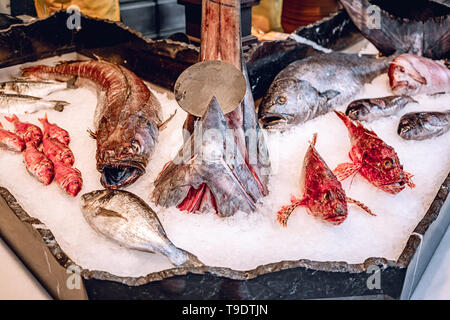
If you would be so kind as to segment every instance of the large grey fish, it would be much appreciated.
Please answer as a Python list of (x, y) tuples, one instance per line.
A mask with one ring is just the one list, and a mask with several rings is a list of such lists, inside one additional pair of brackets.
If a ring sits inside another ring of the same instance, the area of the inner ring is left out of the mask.
[(141, 199), (132, 193), (121, 190), (98, 190), (82, 195), (82, 211), (86, 220), (93, 229), (107, 238), (112, 240), (128, 248), (153, 253), (158, 252), (168, 257), (173, 264), (177, 266), (191, 267), (204, 266), (194, 255), (175, 246), (168, 238), (155, 212)]
[(73, 78), (68, 81), (64, 82), (52, 81), (38, 81), (16, 80), (4, 82), (0, 82), (0, 92), (7, 94), (16, 94), (32, 96), (37, 97), (44, 97), (54, 92), (62, 90), (69, 88), (77, 88), (74, 84), (76, 78)]
[(64, 107), (70, 103), (64, 101), (54, 100), (47, 100), (40, 98), (36, 97), (17, 94), (5, 94), (0, 92), (0, 113), (5, 114), (27, 114), (36, 112), (45, 109), (53, 109), (59, 111), (63, 111)]
[(410, 140), (423, 140), (442, 135), (443, 134), (450, 130), (450, 110), (443, 112), (418, 112), (405, 114), (400, 120), (398, 127), (398, 133), (403, 139)]
[(277, 75), (262, 101), (259, 110), (259, 120), (264, 128), (285, 129), (297, 124), (302, 123), (328, 112), (350, 99), (362, 89), (364, 84), (371, 81), (380, 74), (387, 71), (391, 58), (378, 58), (341, 53), (328, 53), (316, 55), (291, 63)]
[(347, 108), (345, 112), (347, 116), (353, 120), (360, 121), (372, 121), (383, 117), (387, 117), (393, 115), (410, 103), (416, 103), (418, 102), (408, 96), (385, 96), (387, 97), (374, 98), (362, 99), (356, 100), (350, 103)]

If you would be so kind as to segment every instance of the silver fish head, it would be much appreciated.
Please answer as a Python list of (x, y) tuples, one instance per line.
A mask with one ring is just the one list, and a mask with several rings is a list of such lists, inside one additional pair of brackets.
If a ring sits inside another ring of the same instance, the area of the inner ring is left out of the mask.
[(360, 121), (367, 121), (369, 120), (370, 110), (370, 106), (368, 101), (366, 100), (357, 100), (351, 103), (350, 103), (345, 112), (345, 113), (350, 119)]
[(258, 114), (260, 123), (264, 129), (286, 129), (313, 118), (318, 110), (322, 110), (329, 100), (338, 94), (336, 91), (330, 90), (324, 93), (320, 92), (311, 85), (308, 81), (291, 78), (279, 79), (274, 81), (268, 90), (261, 103)]
[(82, 208), (85, 209), (93, 208), (97, 207), (102, 203), (106, 202), (107, 199), (104, 199), (106, 195), (110, 194), (112, 196), (111, 190), (110, 190), (104, 189), (106, 190), (97, 190), (84, 194), (81, 196), (82, 204)]

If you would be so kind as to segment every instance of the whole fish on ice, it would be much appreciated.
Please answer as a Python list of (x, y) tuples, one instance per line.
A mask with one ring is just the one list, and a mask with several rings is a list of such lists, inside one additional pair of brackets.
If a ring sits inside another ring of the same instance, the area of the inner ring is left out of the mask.
[(141, 199), (135, 195), (129, 192), (120, 190), (99, 190), (82, 195), (82, 208), (83, 214), (86, 220), (94, 230), (106, 237), (128, 248), (153, 253), (157, 252), (167, 256), (172, 263), (177, 266), (187, 266), (194, 267), (203, 265), (195, 256), (188, 252), (176, 247), (168, 238), (155, 212)]
[(402, 109), (409, 103), (416, 103), (418, 102), (408, 96), (386, 96), (386, 97), (363, 99), (356, 100), (350, 103), (347, 108), (345, 113), (350, 119), (360, 121), (372, 121), (378, 119), (382, 117), (387, 117), (395, 114)]
[(69, 145), (70, 141), (70, 136), (68, 132), (55, 124), (49, 122), (46, 113), (44, 118), (40, 118), (38, 119), (41, 123), (43, 126), (43, 132), (44, 138), (49, 137), (55, 139), (60, 142), (66, 145)]
[(47, 100), (37, 97), (23, 95), (17, 94), (7, 94), (0, 92), (0, 113), (7, 114), (27, 114), (36, 112), (41, 110), (48, 109), (53, 109), (59, 111), (63, 111), (64, 107), (70, 103), (64, 101), (54, 100)]
[(96, 155), (97, 169), (101, 174), (101, 182), (104, 187), (114, 189), (126, 186), (137, 180), (144, 172), (158, 140), (158, 130), (162, 122), (160, 103), (141, 79), (129, 70), (121, 66), (104, 61), (74, 61), (70, 62), (63, 62), (53, 67), (41, 65), (28, 67), (21, 70), (23, 75), (26, 79), (41, 80), (55, 80), (66, 81), (75, 76), (92, 81), (98, 86), (98, 102), (95, 113), (94, 120), (96, 128), (97, 151)]
[(350, 99), (362, 89), (364, 84), (372, 80), (381, 73), (386, 72), (391, 58), (377, 58), (340, 53), (329, 53), (316, 55), (292, 63), (280, 72), (273, 81), (262, 101), (258, 113), (260, 122), (265, 129), (285, 129), (312, 119), (328, 112)]
[(75, 77), (69, 81), (65, 82), (51, 81), (36, 81), (16, 80), (4, 82), (0, 82), (0, 92), (6, 94), (13, 94), (29, 96), (38, 97), (44, 97), (54, 92), (70, 88), (76, 88), (74, 84)]
[(288, 206), (283, 206), (278, 212), (277, 219), (283, 226), (287, 226), (287, 221), (293, 210), (299, 206), (303, 206), (307, 208), (308, 213), (318, 218), (336, 225), (341, 224), (348, 216), (347, 202), (355, 203), (371, 215), (375, 215), (367, 207), (358, 201), (347, 197), (340, 183), (315, 148), (317, 137), (315, 133), (313, 139), (304, 157), (301, 181), (301, 189), (302, 197), (298, 199), (294, 197), (291, 200), (292, 204)]
[(395, 194), (403, 190), (407, 184), (411, 188), (416, 187), (411, 179), (412, 175), (404, 170), (394, 149), (379, 138), (375, 132), (367, 129), (359, 122), (353, 123), (351, 119), (342, 112), (334, 111), (337, 115), (344, 123), (348, 130), (352, 146), (349, 155), (352, 162), (340, 164), (333, 172), (340, 181), (345, 179), (358, 172), (367, 180), (376, 187), (388, 193)]
[(21, 122), (17, 116), (14, 114), (10, 117), (5, 117), (5, 119), (13, 124), (15, 129), (15, 133), (21, 138), (23, 139), (26, 144), (31, 143), (36, 147), (37, 147), (41, 144), (43, 136), (42, 130), (37, 126), (33, 124), (25, 122)]
[(390, 65), (388, 73), (390, 86), (393, 93), (399, 95), (407, 95), (430, 94), (450, 92), (450, 70), (443, 63), (427, 58), (410, 54), (402, 54), (395, 58)]
[(423, 140), (442, 135), (450, 130), (450, 110), (445, 112), (416, 112), (403, 115), (398, 126), (398, 133), (403, 139), (410, 140)]
[(22, 152), (25, 148), (25, 142), (17, 135), (3, 128), (3, 126), (0, 122), (0, 148), (3, 149), (16, 152)]

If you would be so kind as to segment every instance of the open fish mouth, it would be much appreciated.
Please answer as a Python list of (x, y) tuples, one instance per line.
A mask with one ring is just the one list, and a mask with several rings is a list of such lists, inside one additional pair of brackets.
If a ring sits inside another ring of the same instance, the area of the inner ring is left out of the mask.
[(116, 189), (128, 186), (138, 179), (142, 175), (144, 174), (145, 170), (142, 166), (138, 164), (121, 162), (117, 162), (109, 164), (103, 166), (102, 171), (101, 182), (104, 187), (108, 189)]
[(401, 191), (406, 187), (406, 183), (404, 180), (400, 180), (395, 182), (383, 184), (381, 185), (381, 189), (389, 193), (394, 194), (395, 194)]
[(285, 117), (281, 115), (277, 114), (264, 114), (259, 120), (260, 123), (264, 129), (273, 129), (285, 127), (288, 123), (288, 119)]

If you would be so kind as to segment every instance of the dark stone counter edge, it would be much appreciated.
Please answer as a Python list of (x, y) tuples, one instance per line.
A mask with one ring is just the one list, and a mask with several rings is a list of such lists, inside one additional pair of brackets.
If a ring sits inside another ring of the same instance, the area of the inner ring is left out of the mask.
[[(324, 262), (302, 259), (295, 261), (283, 261), (259, 266), (255, 269), (244, 271), (239, 271), (228, 268), (207, 266), (196, 268), (185, 268), (179, 267), (148, 274), (148, 275), (140, 277), (123, 277), (114, 275), (105, 271), (91, 270), (84, 269), (80, 266), (82, 275), (85, 280), (94, 279), (118, 282), (130, 286), (140, 286), (154, 281), (158, 281), (175, 276), (189, 274), (204, 274), (208, 273), (215, 276), (228, 278), (235, 280), (248, 280), (263, 275), (284, 270), (298, 268), (304, 268), (319, 271), (349, 273), (361, 273), (366, 272), (368, 267), (372, 265), (376, 265), (384, 267), (407, 268), (420, 242), (420, 235), (424, 235), (430, 225), (438, 217), (440, 210), (448, 195), (450, 186), (450, 172), (438, 191), (438, 192), (425, 215), (409, 238), (403, 251), (397, 261), (390, 260), (379, 257), (370, 257), (361, 263), (355, 264), (350, 264), (340, 261), (326, 261)], [(26, 212), (23, 209), (15, 198), (7, 189), (0, 187), (0, 196), (4, 198), (9, 207), (20, 220), (21, 222), (31, 224), (36, 232), (40, 234), (42, 240), (48, 247), (59, 264), (65, 268), (76, 265), (64, 252), (60, 247), (50, 230), (46, 228), (35, 228), (36, 225), (44, 225), (37, 219), (32, 217)]]

